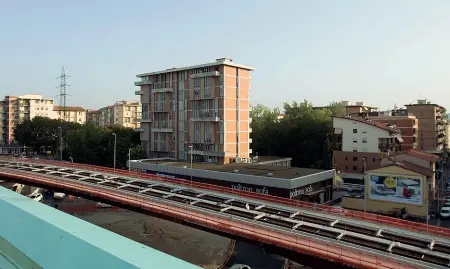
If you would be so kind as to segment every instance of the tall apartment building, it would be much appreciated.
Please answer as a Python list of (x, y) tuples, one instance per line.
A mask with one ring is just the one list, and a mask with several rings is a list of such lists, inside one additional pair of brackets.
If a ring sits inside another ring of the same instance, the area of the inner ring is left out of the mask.
[(42, 95), (32, 94), (28, 94), (21, 96), (6, 96), (2, 102), (2, 119), (1, 123), (2, 127), (2, 143), (9, 144), (14, 141), (14, 132), (15, 126), (23, 120), (28, 119), (30, 120), (37, 116), (53, 118), (54, 114), (53, 110), (54, 104), (52, 99), (43, 98)]
[(54, 111), (55, 119), (63, 119), (64, 121), (78, 123), (83, 125), (86, 121), (86, 111), (84, 108), (75, 106), (66, 106), (65, 109), (65, 114), (64, 111), (64, 107), (58, 106), (54, 106)]
[(101, 108), (98, 110), (87, 110), (87, 121), (92, 122), (101, 126), (108, 126), (119, 125), (130, 128), (135, 128), (135, 129), (140, 127), (140, 120), (142, 116), (142, 108), (141, 104), (137, 101), (118, 101), (113, 105)]
[(333, 125), (335, 133), (335, 142), (336, 148), (333, 153), (333, 163), (335, 168), (339, 173), (358, 174), (357, 178), (361, 179), (365, 168), (366, 170), (380, 166), (382, 158), (397, 153), (401, 150), (402, 139), (399, 130), (386, 124), (365, 119), (361, 119), (349, 117), (333, 117)]
[(142, 80), (135, 83), (141, 89), (135, 93), (141, 96), (142, 109), (141, 132), (141, 139), (143, 147), (151, 158), (166, 157), (182, 160), (190, 160), (191, 156), (193, 160), (199, 162), (228, 163), (232, 157), (248, 158), (251, 152), (250, 145), (251, 141), (250, 137), (249, 116), (250, 107), (249, 102), (250, 82), (251, 78), (250, 73), (254, 68), (237, 64), (230, 59), (220, 58), (216, 62), (180, 68), (173, 68), (160, 71), (136, 75)]
[(412, 104), (406, 105), (408, 113), (414, 114), (419, 121), (418, 135), (419, 143), (419, 149), (425, 151), (432, 153), (437, 153), (441, 152), (444, 146), (445, 138), (445, 122), (444, 117), (445, 109), (441, 106), (432, 103), (426, 100), (418, 100), (416, 104)]

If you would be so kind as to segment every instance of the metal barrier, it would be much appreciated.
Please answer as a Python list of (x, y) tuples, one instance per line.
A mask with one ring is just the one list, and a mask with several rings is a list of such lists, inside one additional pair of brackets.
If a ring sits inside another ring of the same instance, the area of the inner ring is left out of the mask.
[[(138, 177), (142, 179), (146, 178), (174, 184), (193, 187), (211, 191), (226, 193), (243, 197), (265, 201), (277, 204), (335, 215), (375, 223), (381, 225), (386, 225), (395, 227), (406, 230), (449, 238), (450, 238), (450, 229), (400, 219), (376, 214), (350, 210), (324, 205), (317, 204), (268, 195), (247, 192), (230, 188), (214, 185), (164, 177), (144, 173), (140, 173), (131, 171), (122, 170), (83, 164), (45, 160), (21, 159), (15, 162), (42, 164), (40, 165), (52, 165), (56, 166), (109, 173), (130, 177)], [(11, 159), (0, 157), (0, 160), (4, 160), (11, 161)]]
[(294, 251), (301, 253), (306, 253), (336, 262), (349, 265), (360, 268), (379, 268), (394, 269), (419, 268), (396, 260), (390, 259), (387, 254), (384, 258), (353, 249), (346, 248), (338, 245), (309, 238), (301, 237), (283, 230), (266, 228), (251, 222), (247, 222), (230, 217), (218, 216), (215, 214), (197, 210), (193, 208), (185, 208), (157, 202), (134, 195), (130, 195), (116, 192), (107, 188), (92, 187), (84, 184), (67, 181), (62, 182), (61, 180), (47, 175), (40, 175), (29, 172), (22, 171), (18, 172), (10, 172), (0, 171), (0, 175), (13, 179), (25, 180), (58, 188), (63, 188), (72, 191), (79, 191), (94, 195), (97, 197), (118, 203), (124, 204), (147, 211), (161, 214), (193, 223), (219, 231), (264, 243), (275, 245)]

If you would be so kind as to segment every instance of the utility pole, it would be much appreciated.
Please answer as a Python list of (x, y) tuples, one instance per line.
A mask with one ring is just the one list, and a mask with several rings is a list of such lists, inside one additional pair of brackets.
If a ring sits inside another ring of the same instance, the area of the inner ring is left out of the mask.
[(56, 87), (60, 89), (59, 98), (60, 96), (60, 101), (59, 105), (61, 110), (58, 112), (61, 113), (59, 118), (60, 118), (59, 134), (60, 138), (60, 161), (64, 160), (63, 159), (62, 155), (63, 149), (63, 121), (66, 121), (66, 100), (68, 95), (66, 89), (71, 85), (67, 85), (66, 78), (71, 76), (66, 75), (65, 70), (63, 65), (61, 72), (61, 74), (57, 79), (61, 80), (60, 81), (60, 85)]

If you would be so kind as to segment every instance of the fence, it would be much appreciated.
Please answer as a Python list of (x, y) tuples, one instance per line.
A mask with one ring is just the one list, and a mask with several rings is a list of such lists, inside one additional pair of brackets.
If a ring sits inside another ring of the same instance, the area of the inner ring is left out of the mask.
[(165, 215), (171, 217), (200, 225), (214, 230), (260, 242), (270, 244), (301, 253), (306, 253), (336, 262), (360, 268), (378, 268), (395, 269), (420, 268), (408, 264), (404, 261), (393, 260), (387, 256), (377, 256), (360, 251), (343, 247), (329, 242), (297, 235), (291, 232), (262, 226), (250, 221), (237, 220), (232, 217), (218, 216), (218, 214), (201, 209), (197, 210), (192, 207), (184, 206), (174, 206), (150, 200), (134, 195), (116, 192), (110, 189), (99, 186), (90, 186), (78, 183), (74, 180), (66, 179), (63, 183), (60, 178), (48, 175), (38, 175), (34, 173), (22, 171), (18, 172), (9, 172), (1, 171), (0, 175), (13, 179), (25, 180), (58, 188), (62, 188), (72, 191), (79, 191), (91, 194), (103, 199), (127, 205), (147, 211)]
[[(131, 177), (138, 177), (144, 179), (156, 180), (169, 183), (202, 189), (206, 191), (212, 191), (226, 193), (252, 199), (255, 199), (286, 206), (340, 216), (375, 223), (381, 225), (393, 226), (402, 229), (444, 237), (450, 239), (450, 229), (414, 222), (376, 214), (350, 210), (340, 208), (326, 205), (317, 204), (301, 201), (249, 192), (208, 184), (170, 178), (169, 178), (131, 171), (121, 170), (84, 164), (43, 160), (25, 159), (15, 160), (18, 162), (26, 162), (39, 164), (60, 166), (108, 173)], [(0, 158), (1, 159), (6, 159), (10, 161), (10, 158)]]

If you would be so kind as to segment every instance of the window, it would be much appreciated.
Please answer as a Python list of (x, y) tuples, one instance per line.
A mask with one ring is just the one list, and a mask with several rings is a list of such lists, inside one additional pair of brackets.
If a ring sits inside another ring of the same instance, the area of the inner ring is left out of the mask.
[(358, 142), (356, 138), (354, 138), (353, 141), (353, 143), (357, 143)]
[(362, 131), (362, 134), (367, 134), (367, 131)]
[(375, 160), (377, 159), (373, 158), (373, 162), (375, 162)]
[(353, 170), (355, 171), (359, 169), (358, 168), (357, 166), (353, 166)]
[(353, 148), (353, 152), (358, 152), (357, 148)]
[(367, 138), (362, 138), (362, 143), (367, 143)]
[(345, 158), (346, 162), (348, 160), (348, 156), (346, 156)]
[(348, 166), (345, 166), (345, 170), (348, 170)]
[(354, 156), (353, 159), (353, 161), (357, 161), (358, 159), (358, 157)]
[(353, 129), (353, 133), (357, 134), (355, 133), (357, 133), (357, 129)]
[(362, 148), (362, 152), (367, 152), (367, 148)]

